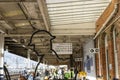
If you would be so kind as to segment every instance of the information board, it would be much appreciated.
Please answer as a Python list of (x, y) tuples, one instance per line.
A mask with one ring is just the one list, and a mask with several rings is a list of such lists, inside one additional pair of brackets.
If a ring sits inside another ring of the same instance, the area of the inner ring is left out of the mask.
[(72, 43), (53, 43), (53, 48), (57, 53), (58, 54), (72, 54)]

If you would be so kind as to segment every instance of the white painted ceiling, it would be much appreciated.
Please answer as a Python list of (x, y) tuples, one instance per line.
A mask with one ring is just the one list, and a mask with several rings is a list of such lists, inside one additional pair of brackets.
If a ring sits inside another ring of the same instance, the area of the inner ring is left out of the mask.
[(51, 24), (51, 31), (53, 34), (60, 35), (94, 35), (95, 33), (95, 22), (100, 16), (103, 12), (110, 2), (110, 0), (46, 0), (46, 2), (48, 10), (50, 20)]
[[(26, 57), (26, 53), (29, 48), (27, 45), (27, 44), (29, 41), (30, 37), (34, 31), (39, 29), (42, 30), (46, 30), (52, 33), (52, 35), (56, 36), (56, 39), (52, 42), (57, 43), (72, 43), (73, 52), (73, 55), (76, 55), (78, 52), (81, 58), (82, 48), (82, 47), (88, 39), (92, 39), (95, 33), (95, 24), (96, 20), (97, 20), (108, 5), (110, 2), (110, 0), (0, 0), (0, 32), (4, 32), (6, 33), (5, 38), (5, 46), (8, 46), (9, 50), (12, 52), (22, 56)], [(54, 54), (53, 56), (49, 49), (50, 45), (49, 44), (49, 38), (46, 34), (42, 33), (37, 35), (34, 40), (34, 45), (35, 43), (37, 51), (41, 54), (45, 54), (45, 58), (49, 63), (50, 64), (60, 64), (58, 60)], [(71, 56), (69, 55), (59, 55), (60, 57), (64, 58), (68, 58)], [(37, 59), (35, 54), (33, 55), (32, 53), (32, 58)], [(64, 62), (60, 63), (63, 64), (67, 64)], [(23, 40), (25, 42), (20, 42)]]

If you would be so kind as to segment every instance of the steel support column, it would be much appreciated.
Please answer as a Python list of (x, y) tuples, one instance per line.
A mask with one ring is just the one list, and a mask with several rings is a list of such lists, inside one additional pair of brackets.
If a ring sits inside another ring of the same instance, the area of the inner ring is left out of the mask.
[(0, 80), (4, 80), (4, 73), (3, 68), (4, 60), (3, 62), (4, 49), (4, 34), (2, 33), (0, 33)]

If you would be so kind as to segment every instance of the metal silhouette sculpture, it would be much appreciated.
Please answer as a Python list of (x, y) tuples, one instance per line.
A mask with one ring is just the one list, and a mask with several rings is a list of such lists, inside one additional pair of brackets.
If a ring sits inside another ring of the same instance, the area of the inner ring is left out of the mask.
[(52, 40), (53, 40), (57, 37), (54, 36), (49, 32), (45, 30), (38, 30), (36, 31), (31, 35), (29, 44), (27, 45), (29, 46), (33, 46), (33, 50), (37, 55), (38, 56), (42, 56), (36, 51), (35, 46), (35, 44), (32, 44), (32, 40), (35, 34), (39, 33), (40, 32), (44, 32), (48, 34), (51, 38), (50, 39), (50, 49), (53, 53), (54, 51), (54, 53), (58, 59), (64, 61), (69, 59), (71, 58), (63, 58), (59, 57), (57, 53), (53, 48), (52, 44)]
[(33, 47), (33, 51), (37, 54), (36, 55), (40, 57), (40, 60), (37, 65), (35, 69), (35, 77), (34, 75), (33, 80), (35, 80), (37, 70), (39, 65), (42, 61), (44, 57), (44, 54), (40, 54), (37, 52), (35, 44), (32, 43), (32, 42), (34, 35), (40, 32), (44, 32), (48, 34), (51, 38), (50, 39), (50, 50), (54, 52), (56, 56), (59, 60), (63, 60), (64, 61), (69, 59), (71, 58), (60, 58), (57, 53), (52, 47), (52, 40), (53, 40), (57, 37), (54, 36), (49, 32), (45, 30), (38, 30), (36, 31), (32, 34), (30, 38), (30, 43), (29, 41), (28, 46), (32, 46)]

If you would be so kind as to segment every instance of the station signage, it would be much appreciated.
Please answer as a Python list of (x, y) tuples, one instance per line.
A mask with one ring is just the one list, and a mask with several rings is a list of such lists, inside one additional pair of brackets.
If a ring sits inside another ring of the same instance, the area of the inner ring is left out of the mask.
[(99, 49), (97, 48), (90, 48), (89, 51), (91, 53), (99, 53)]
[(72, 54), (72, 43), (53, 43), (53, 48), (57, 53), (58, 54)]

